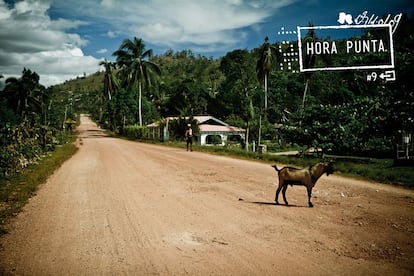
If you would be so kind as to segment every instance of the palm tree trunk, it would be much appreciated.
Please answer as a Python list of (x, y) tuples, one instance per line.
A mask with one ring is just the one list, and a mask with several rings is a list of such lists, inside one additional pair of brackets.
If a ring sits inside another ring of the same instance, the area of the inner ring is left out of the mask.
[(258, 141), (258, 147), (260, 146), (261, 142), (261, 134), (262, 128), (261, 130), (262, 126), (262, 115), (260, 112), (259, 121), (259, 126)]
[(139, 86), (139, 97), (138, 101), (139, 115), (139, 125), (142, 126), (142, 85), (140, 80), (138, 84)]
[(306, 81), (305, 88), (302, 101), (302, 113), (304, 109), (306, 96), (308, 88), (309, 80), (308, 78)]
[(267, 100), (268, 84), (268, 78), (267, 73), (265, 73), (264, 80), (265, 96), (265, 100), (264, 105), (266, 111), (267, 108)]
[(62, 129), (65, 131), (65, 124), (67, 117), (67, 106), (65, 106), (64, 117), (62, 125)]
[(247, 122), (246, 134), (245, 143), (245, 147), (246, 151), (249, 151), (249, 119)]

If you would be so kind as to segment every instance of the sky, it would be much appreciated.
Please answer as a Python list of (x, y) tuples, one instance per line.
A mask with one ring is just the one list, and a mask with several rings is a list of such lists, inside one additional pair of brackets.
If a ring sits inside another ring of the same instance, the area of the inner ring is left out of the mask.
[(46, 86), (54, 85), (79, 76), (92, 74), (103, 69), (98, 65), (103, 59), (116, 60), (112, 53), (118, 49), (124, 39), (143, 38), (147, 49), (152, 49), (155, 55), (161, 55), (170, 49), (174, 51), (190, 50), (195, 54), (218, 59), (234, 49), (254, 49), (263, 44), (264, 39), (267, 35), (271, 43), (298, 38), (290, 31), (296, 31), (298, 26), (308, 26), (310, 21), (317, 26), (338, 25), (339, 12), (344, 12), (355, 18), (366, 10), (368, 16), (376, 15), (380, 18), (390, 14), (391, 18), (400, 12), (414, 15), (414, 0), (268, 0), (96, 0), (24, 0), (20, 1), (0, 0), (0, 74), (4, 76), (2, 81), (11, 76), (20, 77), (24, 67), (36, 72), (40, 77), (40, 83)]

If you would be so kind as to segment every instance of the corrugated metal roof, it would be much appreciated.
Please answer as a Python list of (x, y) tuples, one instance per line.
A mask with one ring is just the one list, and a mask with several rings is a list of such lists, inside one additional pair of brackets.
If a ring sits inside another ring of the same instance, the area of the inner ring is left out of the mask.
[(194, 119), (198, 121), (198, 124), (204, 124), (206, 122), (210, 121), (210, 120), (216, 123), (221, 125), (228, 126), (228, 124), (212, 116), (194, 116)]
[(202, 125), (199, 125), (200, 132), (240, 132), (244, 132), (245, 130), (241, 128), (233, 126), (228, 126), (230, 125), (224, 126), (220, 125), (200, 124)]
[[(193, 118), (198, 122), (198, 126), (201, 132), (244, 132), (245, 130), (241, 128), (233, 126), (231, 126), (228, 124), (212, 116), (194, 116)], [(150, 127), (158, 127), (160, 123), (159, 121), (148, 125), (146, 126)], [(167, 121), (172, 120), (176, 120), (180, 118), (178, 117), (168, 117), (164, 119), (162, 119)], [(189, 117), (184, 118), (189, 120)], [(208, 122), (212, 122), (214, 124), (212, 124)]]

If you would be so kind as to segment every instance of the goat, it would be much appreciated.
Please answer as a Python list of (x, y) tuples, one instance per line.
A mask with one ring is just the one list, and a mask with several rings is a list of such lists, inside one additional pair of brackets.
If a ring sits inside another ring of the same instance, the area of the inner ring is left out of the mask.
[(325, 173), (328, 175), (333, 173), (333, 168), (332, 164), (328, 163), (318, 163), (306, 169), (300, 169), (292, 167), (285, 167), (278, 169), (275, 163), (272, 167), (278, 172), (279, 181), (279, 185), (276, 191), (275, 200), (276, 204), (279, 204), (278, 199), (279, 194), (282, 189), (283, 198), (286, 205), (288, 205), (286, 198), (286, 192), (288, 185), (301, 185), (307, 188), (308, 197), (308, 201), (309, 207), (313, 207), (311, 199), (312, 190), (316, 183), (319, 178)]

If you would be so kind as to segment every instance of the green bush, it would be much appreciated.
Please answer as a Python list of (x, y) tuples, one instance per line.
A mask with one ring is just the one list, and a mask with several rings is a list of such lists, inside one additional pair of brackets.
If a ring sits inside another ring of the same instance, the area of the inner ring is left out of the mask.
[(26, 167), (39, 161), (44, 154), (55, 150), (57, 144), (63, 144), (71, 139), (71, 133), (58, 132), (55, 138), (51, 133), (47, 133), (43, 136), (39, 136), (40, 131), (39, 128), (32, 128), (21, 125), (12, 134), (6, 144), (1, 145), (0, 150), (0, 179), (6, 176), (12, 176), (22, 172)]
[(148, 135), (148, 128), (144, 126), (132, 125), (128, 126), (125, 126), (122, 131), (122, 135), (129, 139), (138, 140), (143, 140), (147, 139)]
[(392, 157), (392, 143), (390, 138), (385, 136), (385, 127), (382, 119), (386, 112), (380, 108), (380, 99), (374, 99), (363, 97), (353, 99), (353, 103), (347, 103), (335, 105), (330, 105), (316, 104), (306, 107), (301, 118), (297, 118), (292, 124), (283, 126), (280, 130), (284, 137), (289, 137), (289, 141), (296, 143), (301, 146), (317, 148), (322, 149), (323, 153), (328, 153), (340, 155), (350, 155), (374, 157)]

